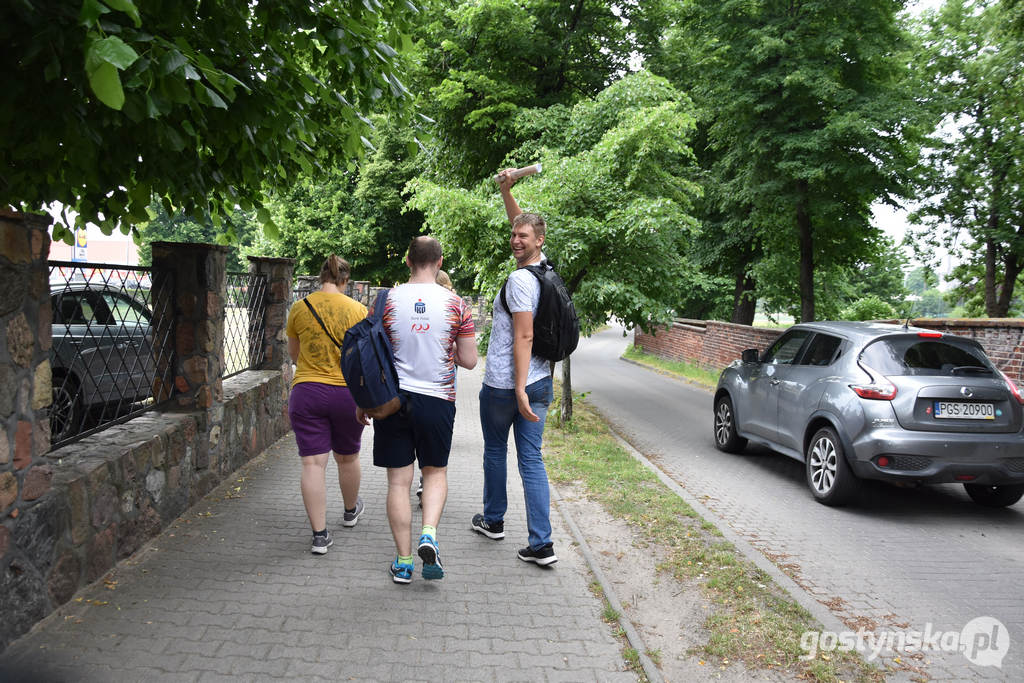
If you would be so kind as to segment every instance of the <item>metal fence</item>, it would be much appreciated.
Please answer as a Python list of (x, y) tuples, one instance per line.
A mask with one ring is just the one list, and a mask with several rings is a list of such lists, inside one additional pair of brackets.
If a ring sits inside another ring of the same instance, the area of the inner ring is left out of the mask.
[(224, 377), (229, 377), (261, 364), (263, 359), (265, 332), (263, 310), (266, 304), (267, 282), (265, 275), (229, 271), (226, 275), (226, 289), (224, 339)]
[[(368, 282), (349, 280), (343, 293), (366, 306), (370, 304), (380, 287), (370, 286)], [(321, 284), (318, 276), (300, 276), (294, 276), (292, 292), (292, 304), (314, 292), (319, 291)]]
[(170, 398), (173, 374), (172, 284), (160, 293), (154, 293), (150, 269), (130, 266), (92, 266), (79, 263), (49, 261), (49, 271), (52, 318), (52, 344), (50, 353), (53, 401), (49, 411), (51, 442), (54, 447), (82, 438), (110, 424), (123, 421)]

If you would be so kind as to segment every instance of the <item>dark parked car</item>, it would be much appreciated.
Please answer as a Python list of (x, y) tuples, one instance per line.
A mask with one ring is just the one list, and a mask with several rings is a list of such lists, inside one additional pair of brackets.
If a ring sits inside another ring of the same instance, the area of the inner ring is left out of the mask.
[(154, 372), (150, 310), (127, 292), (98, 284), (74, 282), (51, 286), (52, 332), (51, 364), (52, 368), (53, 403), (50, 410), (51, 439), (56, 443), (84, 431), (87, 410), (103, 407), (105, 415), (116, 415), (129, 405), (151, 397)]
[(857, 491), (859, 478), (905, 483), (962, 483), (974, 502), (995, 507), (1014, 505), (1024, 494), (1024, 398), (1015, 383), (994, 366), (975, 340), (928, 330), (889, 324), (845, 322), (795, 324), (762, 354), (751, 348), (722, 372), (713, 400), (715, 446), (726, 452), (740, 452), (751, 440), (805, 463), (806, 481), (816, 500), (829, 506), (847, 503)]

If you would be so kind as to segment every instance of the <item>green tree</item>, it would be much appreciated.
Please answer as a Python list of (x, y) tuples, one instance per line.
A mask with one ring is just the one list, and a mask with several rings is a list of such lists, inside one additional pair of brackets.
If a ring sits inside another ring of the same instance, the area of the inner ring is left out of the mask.
[[(897, 22), (898, 1), (874, 0), (854, 5), (821, 1), (799, 2), (776, 0), (698, 0), (680, 4), (676, 22), (666, 30), (666, 48), (656, 61), (658, 71), (692, 84), (694, 97), (706, 125), (708, 194), (723, 235), (742, 235), (753, 248), (733, 265), (738, 281), (751, 275), (763, 291), (783, 291), (791, 302), (799, 302), (798, 319), (815, 320), (816, 294), (833, 274), (869, 256), (875, 231), (870, 224), (870, 205), (878, 200), (891, 201), (908, 191), (901, 180), (916, 158), (915, 111), (900, 59), (908, 46)], [(778, 283), (795, 283), (779, 290)]]
[[(422, 173), (424, 161), (414, 141), (414, 131), (397, 123), (382, 118), (374, 120), (375, 128), (370, 139), (373, 149), (356, 169), (338, 168), (312, 175), (301, 175), (289, 188), (274, 195), (268, 205), (280, 233), (272, 248), (273, 254), (297, 259), (296, 272), (317, 273), (327, 255), (336, 253), (350, 262), (354, 279), (389, 285), (405, 279), (408, 273), (403, 260), (409, 241), (422, 232), (422, 215), (416, 210), (406, 210), (405, 205), (410, 196), (405, 188), (408, 182)], [(449, 268), (457, 259), (449, 252), (444, 265)]]
[(946, 295), (937, 289), (926, 289), (921, 295), (920, 301), (915, 303), (911, 310), (913, 315), (920, 317), (940, 318), (945, 317), (949, 314), (951, 307)]
[(1024, 270), (1024, 122), (1024, 38), (1013, 30), (1012, 13), (1021, 7), (986, 1), (949, 0), (939, 12), (926, 15), (923, 27), (925, 49), (917, 63), (921, 81), (931, 85), (926, 102), (946, 117), (929, 142), (931, 148), (923, 166), (923, 191), (931, 196), (912, 217), (923, 226), (919, 236), (933, 244), (953, 248), (956, 244), (965, 260), (983, 267), (980, 280), (970, 277), (960, 280), (965, 298), (972, 299), (978, 282), (984, 294), (982, 313), (990, 317), (1007, 317), (1014, 299), (1016, 283)]
[[(951, 273), (951, 280), (957, 283), (945, 297), (948, 301), (958, 304), (962, 310), (961, 317), (979, 318), (984, 317), (993, 317), (988, 314), (987, 305), (988, 290), (986, 283), (987, 264), (982, 253), (973, 253), (973, 257), (957, 265)], [(1018, 287), (1024, 287), (1024, 274), (1017, 279), (1014, 297), (1010, 301), (1005, 313), (1002, 317), (1020, 317), (1024, 312), (1024, 307)]]
[(896, 314), (895, 309), (888, 303), (875, 295), (871, 295), (852, 303), (845, 309), (840, 316), (842, 320), (860, 321), (875, 320), (886, 320), (894, 318)]
[(169, 215), (160, 202), (154, 202), (149, 209), (152, 218), (148, 222), (140, 224), (137, 230), (138, 255), (140, 265), (147, 266), (152, 264), (152, 243), (159, 241), (201, 243), (216, 243), (227, 244), (229, 251), (227, 262), (228, 271), (248, 272), (248, 263), (246, 257), (258, 231), (258, 225), (252, 216), (237, 211), (229, 217), (237, 239), (230, 243), (226, 240), (222, 229), (216, 227), (208, 217), (204, 220), (197, 221), (181, 213)]
[(907, 267), (907, 258), (891, 238), (879, 233), (872, 247), (871, 255), (847, 271), (846, 279), (847, 290), (845, 297), (848, 303), (867, 297), (875, 297), (893, 307), (898, 307), (906, 298), (909, 292), (905, 284), (904, 272)]
[[(406, 95), (397, 75), (398, 46), (410, 43), (406, 33), (415, 8), (406, 0), (247, 3), (219, 0), (188, 3), (159, 0), (136, 4), (131, 0), (86, 0), (78, 2), (11, 0), (0, 13), (4, 86), (0, 91), (0, 203), (34, 211), (56, 201), (76, 214), (64, 227), (95, 222), (108, 234), (117, 226), (127, 233), (131, 225), (148, 220), (147, 208), (153, 196), (161, 198), (169, 215), (181, 210), (201, 221), (207, 214), (216, 225), (237, 206), (247, 211), (257, 208), (259, 219), (271, 228), (268, 212), (260, 207), (264, 182), (279, 183), (322, 165), (327, 167), (361, 152), (367, 112)], [(70, 233), (59, 227), (54, 236), (70, 239)]]
[(452, 3), (430, 0), (424, 10), (428, 18), (417, 31), (421, 66), (414, 75), (415, 88), (424, 94), (418, 106), (435, 121), (435, 168), (440, 178), (467, 187), (496, 172), (506, 155), (524, 142), (516, 123), (517, 115), (525, 109), (543, 109), (556, 104), (569, 105), (598, 93), (617, 75), (625, 72), (633, 46), (625, 19), (639, 12), (640, 1), (581, 0), (570, 3), (553, 0), (486, 0)]
[(910, 294), (919, 296), (923, 294), (925, 290), (936, 288), (938, 284), (938, 278), (932, 269), (926, 266), (920, 266), (906, 273), (904, 284)]
[[(690, 102), (664, 80), (642, 71), (614, 83), (597, 96), (565, 111), (537, 110), (522, 114), (519, 123), (523, 130), (539, 131), (539, 141), (514, 152), (543, 160), (544, 172), (516, 185), (516, 196), (524, 210), (540, 212), (549, 224), (544, 252), (556, 265), (572, 294), (585, 332), (614, 316), (626, 323), (648, 329), (672, 319), (678, 291), (692, 288), (706, 279), (689, 261), (688, 253), (699, 228), (690, 211), (701, 189), (692, 181), (697, 169), (686, 139), (694, 125)], [(509, 226), (494, 184), (490, 178), (472, 190), (444, 186), (422, 179), (413, 182), (413, 206), (423, 211), (428, 227), (443, 241), (458, 248), (465, 263), (475, 266), (478, 291), (493, 295), (514, 266), (508, 246)], [(563, 419), (571, 416), (570, 363), (563, 362)], [(564, 127), (551, 126), (551, 120), (565, 121)]]

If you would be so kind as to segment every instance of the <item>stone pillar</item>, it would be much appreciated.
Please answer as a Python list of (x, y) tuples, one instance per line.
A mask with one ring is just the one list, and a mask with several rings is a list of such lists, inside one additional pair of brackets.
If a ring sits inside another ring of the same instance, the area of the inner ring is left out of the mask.
[(285, 329), (291, 302), (293, 275), (295, 259), (273, 258), (248, 256), (250, 273), (265, 276), (267, 283), (264, 309), (254, 314), (263, 316), (263, 355), (261, 363), (252, 369), (267, 370), (280, 370), (290, 384), (292, 368), (287, 351), (287, 339)]
[(47, 261), (50, 243), (48, 232), (49, 217), (0, 210), (0, 595), (7, 606), (0, 627), (0, 649), (14, 636), (24, 631), (50, 610), (44, 572), (52, 551), (53, 539), (19, 532), (17, 521), (49, 516), (37, 502), (51, 489), (53, 469), (44, 456), (49, 451), (50, 437), (47, 410), (52, 400), (50, 360), (51, 328)]
[[(229, 249), (225, 246), (206, 244), (155, 242), (152, 246), (153, 292), (154, 301), (169, 295), (168, 290), (173, 289), (171, 316), (174, 321), (173, 342), (175, 346), (173, 376), (177, 404), (181, 409), (201, 411), (200, 431), (207, 437), (199, 440), (205, 445), (196, 455), (197, 475), (207, 483), (200, 483), (192, 494), (195, 501), (203, 496), (218, 482), (219, 462), (219, 445), (223, 419), (223, 392), (225, 304), (226, 298), (226, 259)], [(210, 476), (204, 478), (202, 470), (207, 470)]]

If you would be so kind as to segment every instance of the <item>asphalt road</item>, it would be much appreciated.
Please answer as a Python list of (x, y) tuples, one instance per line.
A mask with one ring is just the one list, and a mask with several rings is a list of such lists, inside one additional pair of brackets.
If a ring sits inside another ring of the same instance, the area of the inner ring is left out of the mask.
[[(860, 502), (843, 509), (829, 508), (816, 503), (805, 486), (803, 464), (754, 445), (738, 456), (721, 453), (712, 446), (712, 392), (619, 359), (634, 335), (614, 326), (582, 341), (572, 358), (573, 384), (625, 439), (714, 512), (716, 525), (731, 527), (785, 571), (814, 598), (827, 606), (854, 631), (861, 627), (883, 638), (922, 638), (940, 649), (900, 659), (911, 666), (920, 666), (930, 680), (1024, 680), (1024, 501), (1008, 509), (987, 509), (973, 504), (958, 484), (907, 489), (866, 481)], [(995, 646), (985, 647), (995, 627)], [(960, 644), (968, 645), (968, 653), (953, 651)]]

